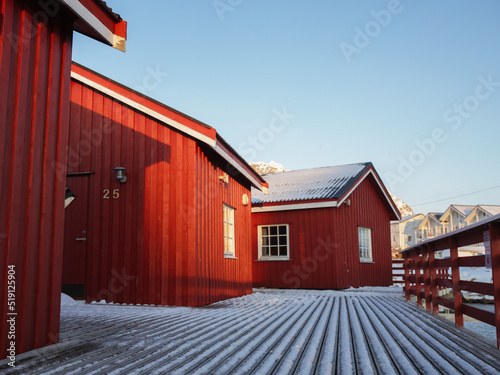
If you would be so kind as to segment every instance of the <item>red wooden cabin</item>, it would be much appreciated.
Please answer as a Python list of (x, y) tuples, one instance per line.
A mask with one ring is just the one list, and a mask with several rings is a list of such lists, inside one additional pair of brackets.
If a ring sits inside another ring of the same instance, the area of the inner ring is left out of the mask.
[(356, 164), (292, 171), (263, 175), (269, 185), (269, 196), (254, 191), (252, 204), (253, 283), (257, 287), (336, 289), (365, 286), (387, 286), (392, 284), (392, 275), (390, 236), (390, 220), (400, 220), (399, 212), (371, 163)]
[[(217, 133), (215, 129), (81, 66), (74, 63), (72, 70), (71, 103), (67, 185), (75, 196), (66, 213), (63, 277), (63, 291), (86, 299), (119, 303), (201, 306), (220, 300), (251, 293), (252, 284), (250, 187), (263, 190), (267, 184)], [(125, 168), (126, 182), (121, 178), (116, 167)]]
[[(17, 0), (2, 0), (0, 4), (0, 258), (0, 304), (1, 308), (0, 333), (0, 358), (58, 342), (62, 264), (65, 175), (69, 113), (72, 36), (74, 30), (122, 50), (125, 46), (126, 24), (99, 0), (49, 0), (39, 1)], [(7, 282), (15, 281), (15, 291), (7, 288)], [(14, 319), (13, 324), (7, 324), (7, 316)], [(12, 277), (7, 281), (8, 270)]]

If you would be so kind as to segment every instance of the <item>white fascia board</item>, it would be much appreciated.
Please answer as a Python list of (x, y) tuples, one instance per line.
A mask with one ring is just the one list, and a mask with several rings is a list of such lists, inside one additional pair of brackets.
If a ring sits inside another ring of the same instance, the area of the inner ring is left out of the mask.
[(106, 40), (113, 47), (124, 51), (124, 43), (125, 39), (116, 35), (108, 28), (93, 14), (84, 6), (77, 0), (59, 0), (74, 12), (77, 16), (83, 20), (94, 30)]
[(307, 209), (326, 208), (337, 207), (338, 205), (337, 201), (327, 201), (329, 202), (306, 203), (289, 204), (285, 205), (280, 205), (257, 207), (252, 207), (252, 213), (271, 212), (281, 211), (298, 210)]
[(244, 176), (258, 189), (262, 191), (267, 194), (268, 189), (262, 185), (262, 183), (242, 167), (239, 164), (235, 158), (229, 154), (224, 150), (216, 144), (212, 146), (215, 151), (235, 168)]
[(338, 202), (339, 207), (351, 194), (366, 178), (370, 173), (374, 178), (387, 201), (398, 219), (399, 220), (401, 220), (401, 216), (399, 211), (394, 209), (393, 204), (391, 204), (392, 199), (388, 196), (387, 195), (381, 181), (379, 180), (371, 168), (361, 179), (345, 194), (343, 199)]
[(147, 107), (128, 98), (91, 80), (86, 78), (79, 74), (72, 71), (71, 73), (71, 77), (115, 99), (164, 123), (180, 131), (213, 147), (216, 145), (216, 140), (194, 130), (178, 122)]

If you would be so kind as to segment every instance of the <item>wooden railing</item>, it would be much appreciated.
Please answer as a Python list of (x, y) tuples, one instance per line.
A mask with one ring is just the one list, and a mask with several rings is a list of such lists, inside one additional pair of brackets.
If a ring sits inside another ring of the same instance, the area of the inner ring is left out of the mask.
[[(485, 323), (496, 326), (497, 348), (500, 348), (500, 214), (470, 225), (460, 229), (420, 243), (402, 251), (404, 268), (404, 289), (406, 298), (410, 303), (412, 295), (416, 296), (417, 306), (422, 307), (425, 300), (425, 308), (435, 314), (439, 314), (439, 305), (452, 309), (455, 315), (455, 326), (463, 327), (463, 315), (467, 315)], [(484, 267), (487, 261), (491, 266), (493, 278), (493, 283), (466, 281), (460, 279), (460, 267)], [(462, 304), (462, 291), (473, 292), (493, 296), (495, 312), (491, 312), (468, 305)], [(464, 246), (475, 244), (485, 242), (485, 248), (491, 250), (491, 257), (486, 255), (463, 257), (458, 257), (458, 248)], [(453, 299), (444, 298), (438, 294), (440, 288), (451, 288)], [(444, 259), (437, 259), (434, 254), (438, 251), (450, 249), (450, 258)], [(451, 277), (445, 270), (451, 270)]]
[(397, 285), (399, 284), (403, 285), (405, 280), (404, 279), (404, 267), (403, 269), (404, 264), (404, 260), (402, 259), (392, 259), (392, 275), (393, 285)]
[[(392, 259), (392, 275), (393, 285), (402, 285), (404, 289), (405, 279), (404, 259)], [(449, 271), (450, 271), (451, 267), (446, 266), (446, 262), (439, 264), (444, 266), (436, 267), (436, 277), (440, 279), (447, 279), (451, 278)], [(449, 283), (444, 282), (446, 281), (441, 281), (438, 286), (438, 290), (443, 290), (448, 288), (452, 288), (451, 279)], [(410, 275), (410, 280), (414, 280), (414, 275)]]

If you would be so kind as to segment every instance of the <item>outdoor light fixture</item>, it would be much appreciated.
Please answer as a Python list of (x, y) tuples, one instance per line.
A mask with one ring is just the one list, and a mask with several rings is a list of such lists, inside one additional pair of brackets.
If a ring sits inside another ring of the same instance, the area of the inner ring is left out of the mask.
[(119, 182), (121, 183), (125, 183), (127, 180), (127, 178), (125, 174), (126, 170), (126, 168), (122, 167), (117, 167), (113, 169), (116, 173), (116, 177)]
[(229, 177), (227, 173), (225, 173), (221, 176), (219, 176), (219, 179), (225, 183), (227, 184), (229, 181)]

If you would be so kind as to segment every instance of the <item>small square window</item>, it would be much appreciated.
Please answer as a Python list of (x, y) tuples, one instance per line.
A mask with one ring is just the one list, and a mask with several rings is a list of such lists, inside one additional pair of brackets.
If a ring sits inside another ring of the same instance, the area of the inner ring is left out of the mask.
[(289, 259), (289, 228), (287, 224), (282, 224), (280, 225), (272, 225), (260, 226), (258, 227), (259, 245), (259, 259), (264, 260), (285, 260)]

